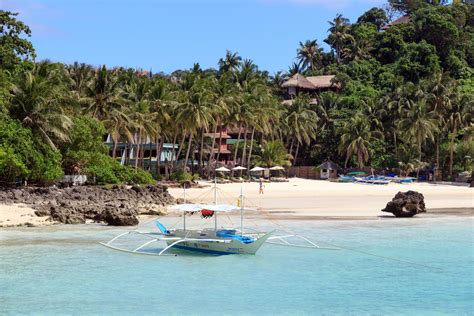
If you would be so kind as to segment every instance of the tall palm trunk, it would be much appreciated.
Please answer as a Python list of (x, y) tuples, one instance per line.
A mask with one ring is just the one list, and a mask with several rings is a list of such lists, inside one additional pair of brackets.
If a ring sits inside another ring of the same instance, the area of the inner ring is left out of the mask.
[(126, 142), (125, 145), (124, 149), (125, 153), (124, 165), (128, 165), (129, 163), (130, 150), (130, 146), (131, 146), (129, 142)]
[[(193, 132), (190, 132), (189, 140), (185, 160), (183, 167), (183, 171), (186, 171), (186, 169), (188, 162), (191, 150), (193, 138)], [(192, 160), (194, 160), (193, 158)]]
[(395, 157), (397, 160), (398, 154), (398, 146), (397, 141), (396, 130), (393, 134), (394, 140)]
[(178, 149), (177, 156), (176, 156), (174, 161), (172, 170), (174, 171), (176, 169), (177, 163), (178, 160), (181, 154), (182, 150), (184, 146), (184, 144), (186, 137), (186, 132), (184, 132), (182, 136), (182, 138)]
[[(176, 141), (177, 143), (178, 132), (175, 132), (173, 138), (173, 145), (172, 143), (173, 149), (171, 159), (171, 161), (169, 162), (171, 165), (170, 167), (172, 168), (174, 164), (174, 160), (176, 159), (176, 152), (177, 154), (175, 147)], [(167, 171), (168, 169), (168, 163), (167, 165)]]
[(161, 157), (164, 140), (163, 136), (162, 135), (159, 139), (157, 136), (156, 143), (156, 173), (157, 175), (161, 175)]
[(141, 132), (139, 132), (138, 137), (138, 142), (136, 147), (135, 158), (135, 162), (134, 160), (136, 170), (138, 167), (138, 163), (140, 150), (141, 136)]
[(153, 144), (151, 140), (151, 136), (150, 139), (150, 140), (148, 148), (149, 148), (148, 163), (148, 168), (151, 172), (152, 158), (152, 150)]
[(449, 168), (449, 174), (452, 179), (453, 173), (454, 155), (454, 145), (455, 139), (457, 132), (457, 123), (455, 120), (453, 128), (450, 142), (450, 146), (449, 151), (450, 151)]
[(433, 181), (437, 181), (437, 173), (439, 172), (440, 164), (440, 138), (439, 134), (438, 134), (436, 142), (436, 165), (435, 169), (433, 173)]
[(117, 143), (114, 139), (113, 141), (112, 157), (115, 161), (116, 157)]
[[(421, 142), (418, 146), (419, 156), (419, 163), (421, 164), (422, 151), (421, 150)], [(420, 166), (418, 166), (416, 176), (417, 181), (419, 180)]]
[[(242, 124), (240, 122), (239, 127), (239, 129), (237, 141), (235, 145), (234, 153), (234, 157), (233, 160), (235, 166), (237, 163), (237, 157), (238, 151), (241, 135)], [(234, 176), (234, 171), (232, 171), (232, 176)]]
[[(245, 166), (246, 151), (247, 141), (247, 129), (248, 127), (246, 122), (244, 129), (244, 144), (242, 152), (241, 161), (241, 165), (244, 166)], [(247, 170), (248, 172), (246, 173), (249, 173), (249, 171)]]
[(296, 164), (298, 154), (299, 150), (300, 142), (297, 142), (297, 144), (294, 158), (293, 162), (293, 166), (297, 165)]
[(254, 137), (255, 129), (255, 127), (252, 128), (252, 129), (250, 145), (249, 151), (248, 155), (247, 166), (250, 167), (252, 153)]
[(220, 128), (219, 135), (218, 154), (217, 152), (216, 162), (218, 162), (220, 157), (221, 150), (222, 144), (222, 125)]
[(202, 176), (203, 166), (203, 160), (204, 142), (204, 130), (205, 129), (201, 128), (201, 135), (200, 144), (199, 163), (199, 167), (198, 171)]
[(350, 158), (350, 157), (351, 156), (346, 154), (345, 164), (344, 165), (344, 169), (347, 169), (347, 165)]
[(219, 120), (217, 120), (214, 129), (212, 137), (211, 137), (212, 139), (210, 151), (208, 163), (207, 170), (207, 176), (210, 177), (211, 171), (212, 160), (214, 155), (215, 137), (215, 136), (217, 133), (217, 127), (219, 124)]
[(289, 151), (289, 154), (292, 155), (294, 145), (295, 137), (294, 135), (292, 138), (292, 139)]

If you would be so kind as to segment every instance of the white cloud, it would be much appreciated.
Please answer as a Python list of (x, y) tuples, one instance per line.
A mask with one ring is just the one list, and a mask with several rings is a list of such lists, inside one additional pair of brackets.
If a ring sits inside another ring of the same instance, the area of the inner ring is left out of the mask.
[(47, 24), (47, 21), (63, 15), (61, 12), (44, 4), (39, 1), (33, 0), (0, 0), (0, 9), (18, 13), (17, 19), (22, 21), (30, 27), (34, 36), (51, 36), (60, 35), (64, 33), (62, 30)]

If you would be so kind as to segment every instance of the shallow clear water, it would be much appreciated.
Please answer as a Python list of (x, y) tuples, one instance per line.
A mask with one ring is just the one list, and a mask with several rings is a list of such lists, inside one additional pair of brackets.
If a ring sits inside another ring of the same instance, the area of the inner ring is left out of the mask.
[[(474, 311), (474, 235), (472, 218), (448, 217), (444, 218), (419, 218), (395, 220), (351, 221), (328, 221), (284, 222), (285, 227), (303, 229), (302, 234), (319, 241), (354, 249), (334, 251), (295, 249), (265, 244), (255, 256), (235, 255), (223, 256), (191, 255), (184, 253), (177, 257), (160, 257), (132, 255), (111, 250), (96, 244), (118, 234), (122, 229), (91, 226), (65, 226), (59, 227), (0, 230), (0, 314), (197, 314), (201, 315), (228, 314), (292, 315), (305, 314), (331, 315), (338, 314), (376, 315), (385, 314), (472, 315)], [(360, 251), (430, 266), (426, 267), (355, 252)]]

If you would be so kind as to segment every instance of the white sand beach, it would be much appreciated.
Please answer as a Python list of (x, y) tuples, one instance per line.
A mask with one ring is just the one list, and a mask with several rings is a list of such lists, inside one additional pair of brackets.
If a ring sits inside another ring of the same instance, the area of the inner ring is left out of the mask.
[(24, 225), (41, 226), (50, 225), (54, 223), (48, 220), (48, 216), (40, 217), (36, 216), (34, 212), (35, 210), (27, 206), (22, 204), (18, 204), (4, 205), (0, 204), (0, 227), (11, 227), (20, 225)]
[[(255, 208), (259, 211), (249, 215), (255, 218), (263, 217), (270, 217), (274, 219), (298, 219), (302, 220), (335, 219), (363, 219), (392, 216), (381, 211), (397, 192), (412, 190), (420, 192), (424, 195), (428, 213), (420, 216), (429, 216), (435, 214), (474, 216), (474, 189), (466, 186), (462, 186), (422, 183), (403, 184), (375, 185), (348, 183), (339, 183), (320, 180), (310, 180), (293, 178), (286, 182), (281, 183), (275, 182), (265, 183), (264, 194), (259, 194), (259, 183), (242, 183), (246, 207)], [(56, 224), (48, 220), (48, 217), (39, 217), (34, 214), (34, 210), (26, 205), (18, 204), (0, 205), (0, 227), (8, 227), (22, 225), (42, 226)], [(212, 182), (200, 181), (206, 188), (194, 188), (186, 190), (186, 196), (188, 201), (204, 203), (211, 203), (213, 199)], [(218, 200), (222, 203), (235, 204), (240, 194), (241, 188), (241, 183), (231, 183), (227, 184), (218, 184)], [(176, 198), (183, 198), (183, 189), (170, 187), (169, 192)], [(142, 221), (150, 220), (148, 216), (141, 216)]]
[[(264, 194), (259, 195), (259, 183), (243, 183), (243, 191), (246, 201), (246, 206), (256, 208), (273, 217), (289, 219), (348, 218), (353, 219), (392, 215), (381, 211), (397, 192), (412, 190), (422, 193), (425, 198), (425, 203), (429, 213), (438, 213), (470, 215), (474, 215), (474, 189), (466, 186), (462, 186), (422, 183), (378, 185), (373, 185), (350, 183), (339, 183), (320, 180), (312, 180), (293, 178), (288, 182), (278, 183), (277, 182), (265, 183)], [(218, 184), (218, 199), (223, 203), (235, 203), (240, 193), (241, 183), (230, 183), (228, 184)], [(194, 188), (186, 190), (186, 197), (193, 202), (213, 202), (213, 194), (210, 190), (212, 183), (208, 183), (209, 187), (200, 189)], [(170, 188), (170, 193), (176, 198), (183, 198), (183, 190), (178, 188)]]

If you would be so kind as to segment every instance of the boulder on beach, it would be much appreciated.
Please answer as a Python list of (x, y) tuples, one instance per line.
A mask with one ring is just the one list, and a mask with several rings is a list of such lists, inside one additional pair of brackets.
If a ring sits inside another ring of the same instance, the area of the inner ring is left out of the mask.
[(392, 200), (388, 202), (385, 208), (380, 211), (385, 212), (389, 212), (398, 217), (412, 217), (420, 213), (426, 212), (426, 209), (424, 201), (424, 197), (421, 193), (414, 191), (408, 191), (406, 192), (398, 192)]

